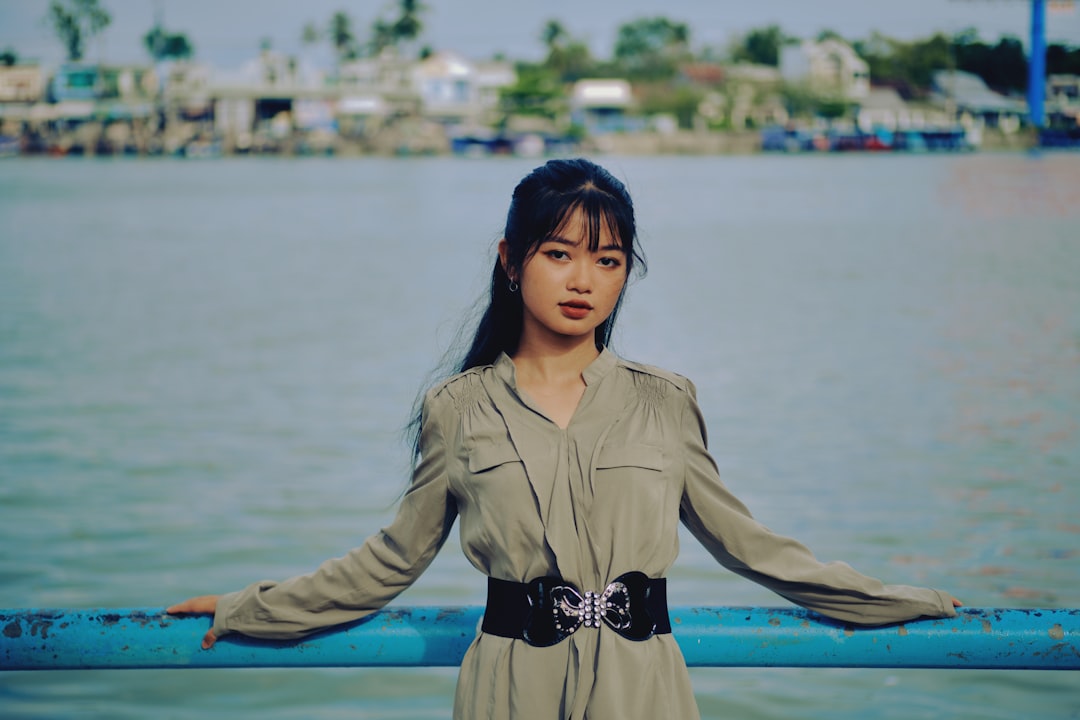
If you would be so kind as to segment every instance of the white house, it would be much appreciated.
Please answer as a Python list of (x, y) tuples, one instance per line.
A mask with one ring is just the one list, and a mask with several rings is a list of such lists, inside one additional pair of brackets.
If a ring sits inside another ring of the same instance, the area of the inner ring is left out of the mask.
[(517, 74), (512, 63), (498, 60), (474, 62), (477, 100), (481, 107), (485, 110), (499, 107), (501, 89), (515, 85), (517, 81)]
[(46, 84), (45, 75), (40, 66), (35, 64), (0, 66), (0, 103), (35, 103), (44, 99)]
[(413, 72), (414, 85), (421, 99), (424, 115), (449, 120), (466, 120), (473, 114), (477, 100), (477, 92), (475, 82), (475, 68), (469, 61), (453, 53), (444, 52), (432, 55), (415, 66)]
[(935, 97), (947, 107), (951, 107), (962, 124), (968, 126), (973, 123), (982, 123), (989, 127), (996, 127), (1007, 133), (1012, 133), (1018, 130), (1027, 115), (1027, 108), (1024, 102), (1005, 96), (990, 89), (980, 76), (960, 71), (951, 71), (943, 70), (932, 73), (932, 89)]
[(619, 79), (583, 79), (574, 84), (570, 102), (573, 121), (578, 125), (584, 127), (592, 134), (621, 131), (627, 129), (626, 124), (627, 112), (633, 104), (633, 97), (631, 87), (627, 81)]
[(803, 83), (822, 92), (834, 92), (845, 98), (855, 100), (867, 97), (870, 90), (869, 65), (851, 47), (841, 40), (831, 38), (820, 42), (804, 41), (797, 45), (787, 45), (782, 48), (780, 56), (780, 72), (785, 81)]
[(420, 108), (420, 98), (413, 87), (412, 63), (398, 56), (391, 47), (377, 57), (363, 58), (343, 64), (338, 68), (337, 83), (339, 97), (337, 110), (342, 132), (347, 135), (362, 135), (394, 114), (412, 115)]
[(516, 74), (509, 63), (495, 61), (485, 62), (474, 62), (452, 52), (439, 52), (414, 65), (412, 73), (413, 86), (420, 98), (422, 113), (429, 118), (448, 123), (482, 123), (487, 115), (498, 108), (499, 89), (516, 83)]

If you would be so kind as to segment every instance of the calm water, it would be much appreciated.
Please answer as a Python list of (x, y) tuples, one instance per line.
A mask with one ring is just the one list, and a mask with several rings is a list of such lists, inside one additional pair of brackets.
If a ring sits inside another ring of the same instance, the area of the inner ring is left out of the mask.
[[(258, 579), (288, 577), (342, 553), (388, 520), (405, 481), (406, 451), (397, 440), (413, 398), (482, 288), (512, 186), (535, 162), (520, 160), (363, 160), (97, 161), (0, 161), (0, 607), (160, 607), (194, 594), (227, 591)], [(651, 272), (631, 289), (616, 350), (692, 377), (709, 423), (711, 445), (726, 480), (768, 526), (806, 541), (823, 559), (842, 559), (890, 581), (944, 587), (972, 606), (1080, 607), (1080, 155), (955, 157), (608, 158), (606, 163), (634, 192)], [(0, 716), (21, 717), (153, 718), (447, 718), (453, 692), (454, 670), (12, 672), (0, 676)], [(692, 671), (702, 711), (707, 718), (1080, 718), (1080, 674), (1044, 672), (701, 669)], [(783, 604), (782, 600), (725, 571), (687, 536), (672, 582), (672, 604)], [(399, 604), (480, 604), (484, 582), (452, 543)]]

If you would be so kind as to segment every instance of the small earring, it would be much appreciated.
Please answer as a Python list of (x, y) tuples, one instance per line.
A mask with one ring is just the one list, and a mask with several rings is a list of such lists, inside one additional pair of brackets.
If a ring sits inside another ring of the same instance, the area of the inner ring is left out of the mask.
[(519, 287), (518, 283), (511, 279), (508, 284), (508, 288), (511, 293), (514, 293), (518, 291)]

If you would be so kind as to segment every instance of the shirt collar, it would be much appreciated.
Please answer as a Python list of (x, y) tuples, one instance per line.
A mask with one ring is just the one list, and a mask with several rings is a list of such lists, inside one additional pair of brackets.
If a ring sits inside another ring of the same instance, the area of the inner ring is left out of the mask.
[(601, 350), (599, 356), (585, 368), (582, 374), (584, 381), (587, 386), (593, 385), (600, 381), (608, 372), (614, 368), (617, 363), (617, 356), (605, 346)]
[[(582, 372), (582, 377), (587, 387), (596, 384), (616, 366), (618, 359), (616, 355), (605, 346), (601, 350), (597, 358), (588, 365)], [(512, 360), (505, 352), (501, 352), (493, 366), (496, 374), (506, 385), (516, 390), (516, 369)]]

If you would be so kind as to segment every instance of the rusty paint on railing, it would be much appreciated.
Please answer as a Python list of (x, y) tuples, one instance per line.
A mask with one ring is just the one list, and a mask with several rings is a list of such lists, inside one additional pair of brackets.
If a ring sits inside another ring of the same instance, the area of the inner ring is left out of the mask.
[[(386, 609), (359, 621), (295, 641), (260, 641), (229, 634), (208, 651), (200, 649), (200, 639), (211, 623), (207, 617), (174, 617), (157, 608), (89, 610), (47, 609), (0, 610), (0, 670), (126, 669), (145, 668), (451, 666), (457, 666), (478, 629), (483, 610), (479, 607), (407, 607)], [(957, 617), (862, 629), (836, 622), (797, 608), (675, 607), (671, 609), (672, 630), (690, 667), (805, 667), (1017, 669), (1080, 670), (1080, 609), (960, 609)]]

